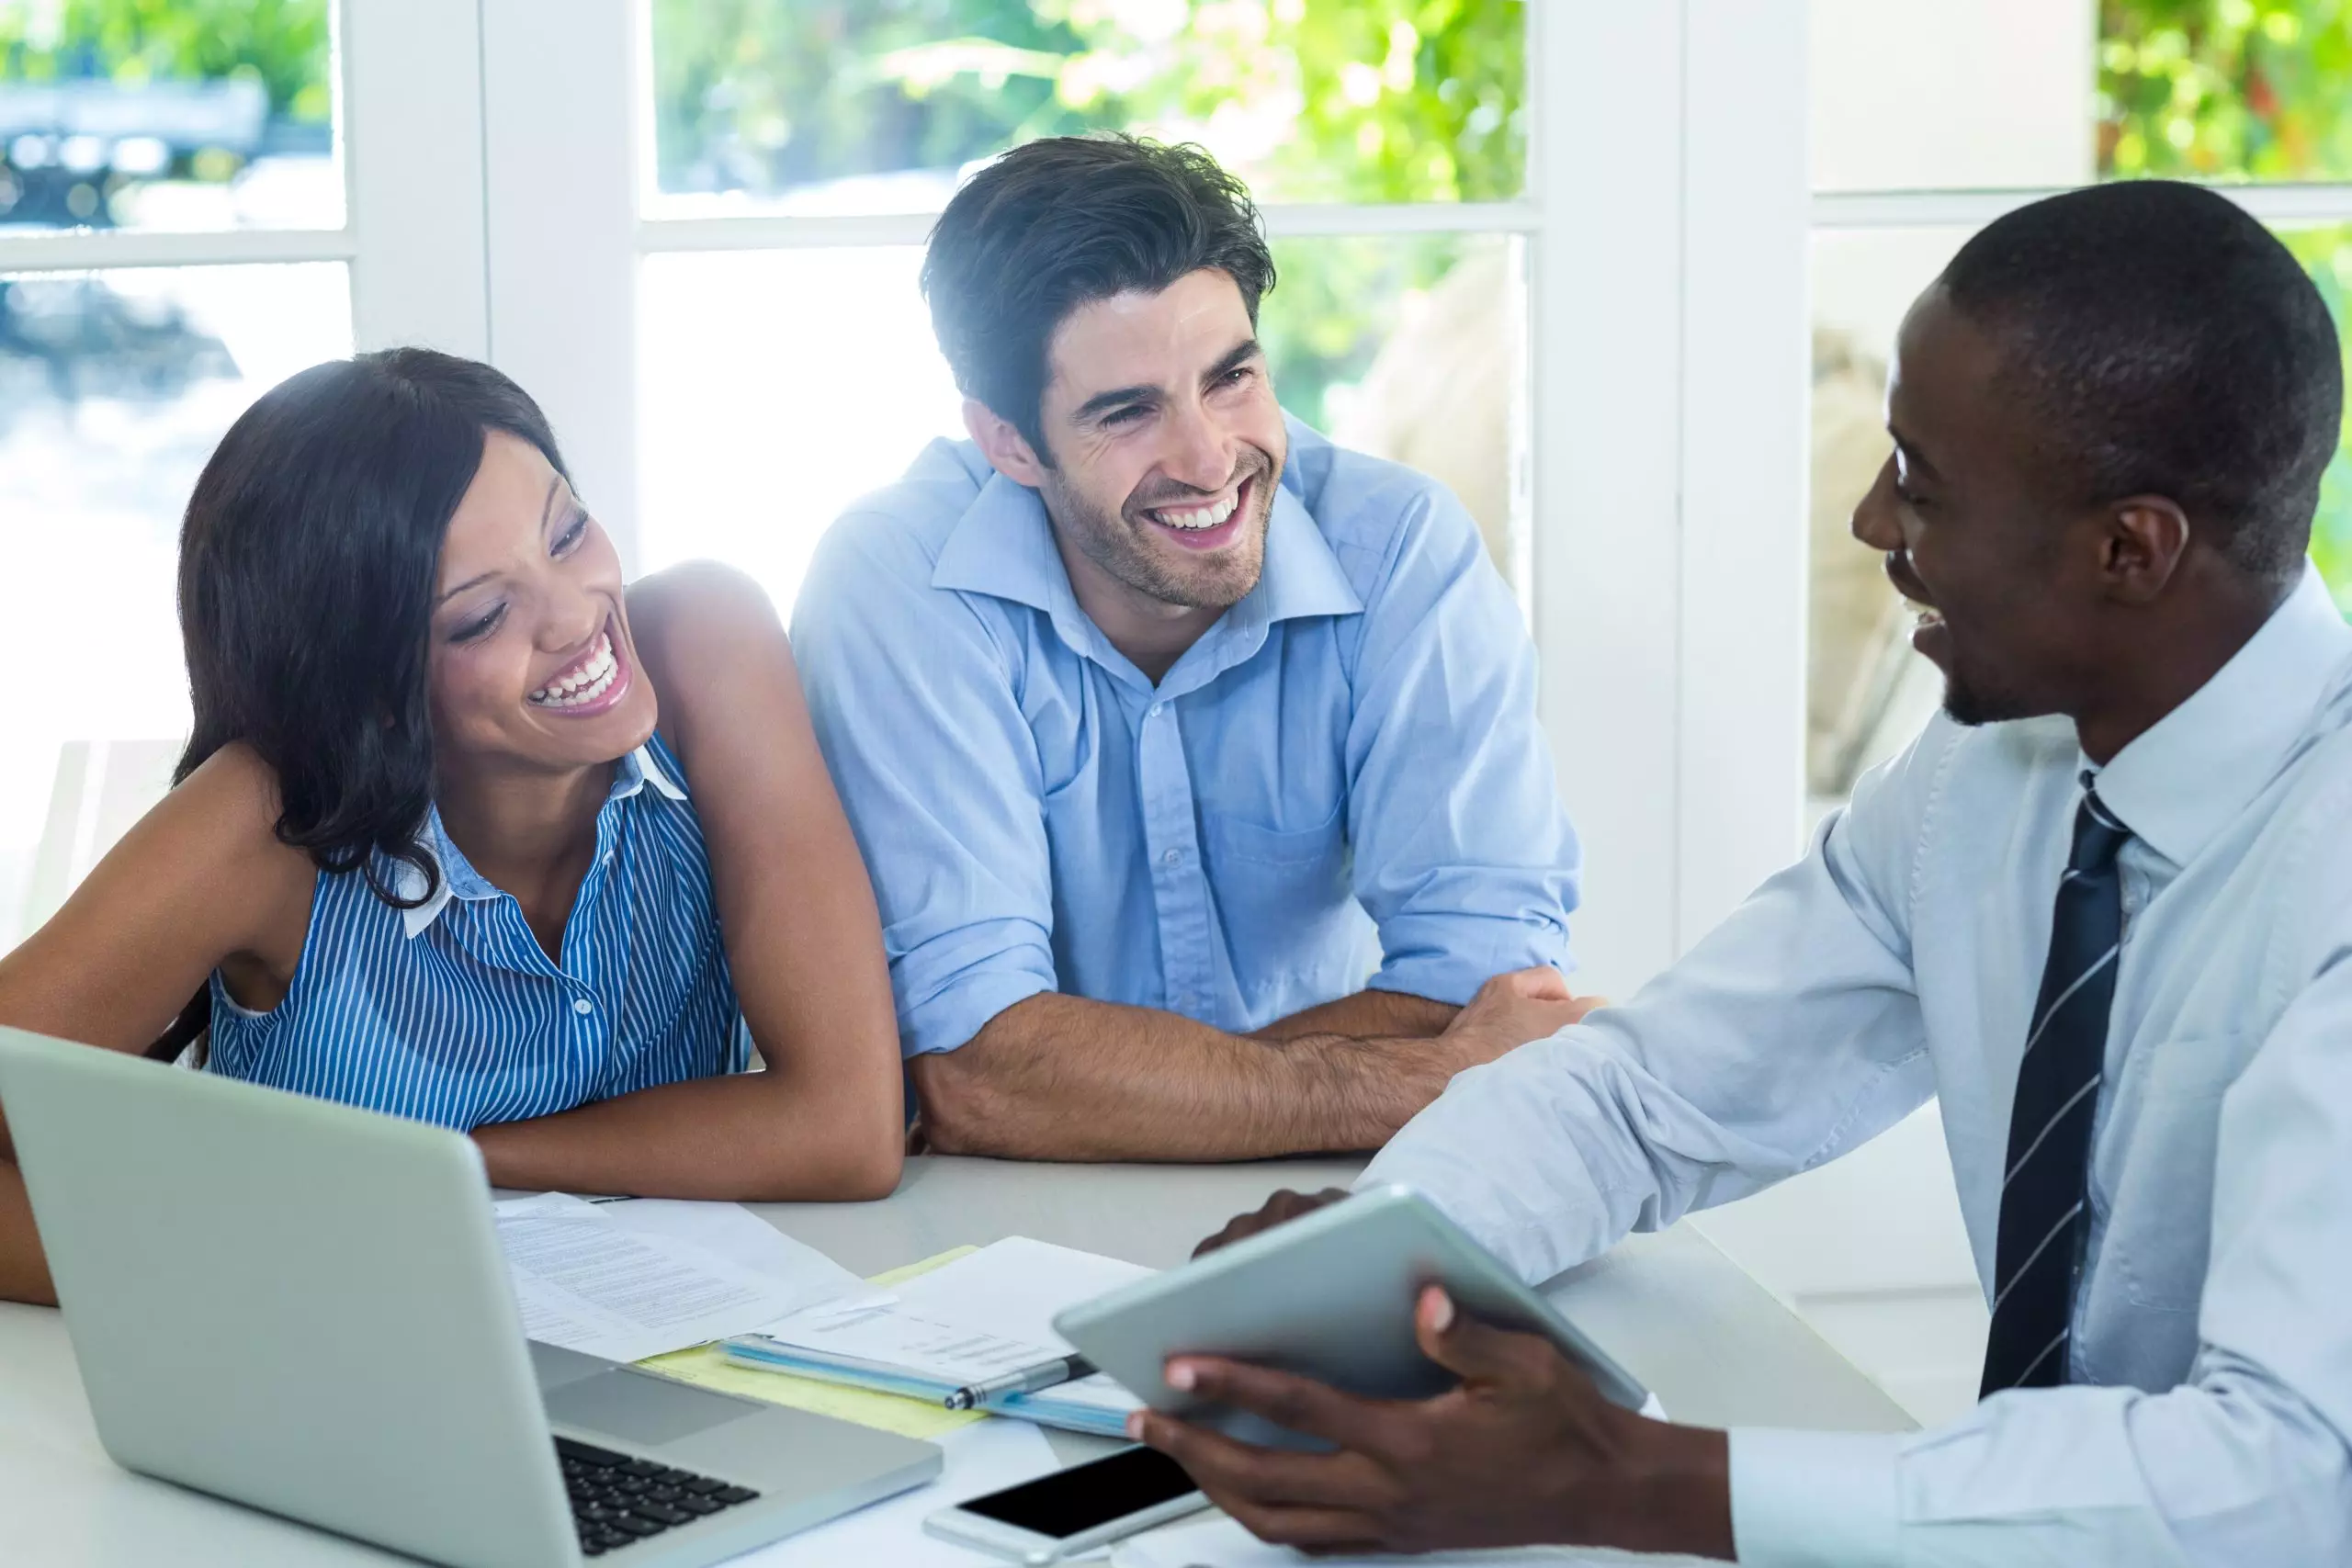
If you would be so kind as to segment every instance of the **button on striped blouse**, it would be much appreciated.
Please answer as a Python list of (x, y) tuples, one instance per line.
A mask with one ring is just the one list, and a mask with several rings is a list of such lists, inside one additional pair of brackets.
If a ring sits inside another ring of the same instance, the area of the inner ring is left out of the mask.
[[(594, 857), (569, 916), (558, 964), (538, 945), (515, 898), (484, 880), (447, 836), (435, 808), (424, 839), (444, 872), (440, 891), (419, 908), (402, 910), (379, 898), (357, 872), (319, 874), (307, 937), (288, 994), (267, 1013), (239, 1008), (215, 972), (209, 1069), (232, 1077), (459, 1129), (542, 1116), (652, 1086), (743, 1069), (751, 1049), (722, 946), (705, 842), (675, 758), (658, 738), (620, 762), (610, 795), (597, 816)], [(411, 897), (424, 889), (414, 868), (379, 859), (379, 875)]]

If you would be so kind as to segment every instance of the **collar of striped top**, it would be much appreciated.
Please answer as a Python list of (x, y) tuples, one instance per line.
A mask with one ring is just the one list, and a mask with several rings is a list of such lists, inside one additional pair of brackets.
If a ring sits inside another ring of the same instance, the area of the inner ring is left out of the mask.
[(2314, 568), (2307, 564), (2301, 581), (2262, 626), (2205, 685), (2124, 748), (2093, 776), (2101, 802), (2142, 840), (2173, 866), (2186, 866), (2287, 764), (2352, 650), (2352, 633)]
[[(502, 891), (483, 878), (447, 836), (436, 806), (430, 810), (423, 837), (424, 847), (443, 871), (433, 896), (401, 911), (405, 934), (412, 939), (432, 927), (451, 900), (480, 901), (500, 897)], [(663, 798), (684, 803), (687, 794), (661, 769), (648, 747), (640, 747), (619, 761), (606, 807), (635, 796), (650, 784)], [(393, 889), (402, 900), (421, 897), (425, 892), (425, 874), (404, 862), (393, 863)]]

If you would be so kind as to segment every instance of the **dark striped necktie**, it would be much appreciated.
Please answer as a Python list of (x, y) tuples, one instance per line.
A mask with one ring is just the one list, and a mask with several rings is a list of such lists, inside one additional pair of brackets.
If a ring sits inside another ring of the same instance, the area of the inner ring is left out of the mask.
[(2118, 855), (2132, 832), (2101, 804), (2086, 773), (2069, 863), (2057, 892), (2048, 958), (2015, 1090), (1997, 1233), (1994, 1306), (1981, 1397), (2014, 1387), (2052, 1387), (2066, 1382), (2072, 1311), (2088, 1230), (2087, 1169), (2120, 954), (2122, 918)]

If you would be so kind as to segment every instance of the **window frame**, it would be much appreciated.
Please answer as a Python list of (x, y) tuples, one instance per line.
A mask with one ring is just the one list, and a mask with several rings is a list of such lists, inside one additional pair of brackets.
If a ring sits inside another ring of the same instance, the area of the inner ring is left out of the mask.
[[(343, 164), (345, 221), (334, 228), (250, 229), (189, 232), (97, 230), (0, 231), (0, 272), (11, 274), (330, 261), (348, 266), (355, 339), (360, 348), (416, 342), (477, 356), (488, 351), (486, 297), (483, 287), (479, 0), (334, 0), (330, 6), (336, 147)], [(435, 94), (418, 92), (419, 82), (434, 83)]]
[[(1587, 858), (1579, 987), (1623, 996), (1673, 959), (1799, 846), (1803, 816), (1808, 220), (1804, 28), (1777, 10), (1730, 0), (1669, 0), (1632, 7), (1586, 0), (1527, 0), (1528, 179), (1521, 199), (1493, 203), (1267, 207), (1273, 238), (1457, 232), (1513, 235), (1521, 243), (1527, 310), (1522, 429), (1513, 432), (1526, 519), (1519, 577), (1540, 653), (1542, 710)], [(582, 485), (632, 563), (639, 530), (636, 291), (640, 257), (662, 252), (921, 243), (930, 216), (645, 218), (637, 209), (648, 161), (649, 0), (334, 0), (337, 97), (347, 218), (340, 229), (187, 234), (78, 232), (0, 235), (0, 271), (337, 259), (349, 264), (357, 347), (421, 343), (498, 363), (545, 405)]]

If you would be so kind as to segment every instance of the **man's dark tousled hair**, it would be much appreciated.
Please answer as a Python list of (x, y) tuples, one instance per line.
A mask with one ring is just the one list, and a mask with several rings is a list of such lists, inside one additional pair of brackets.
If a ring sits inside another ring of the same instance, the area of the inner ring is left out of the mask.
[(1254, 328), (1261, 298), (1275, 285), (1275, 269), (1247, 188), (1197, 146), (1161, 144), (1125, 134), (1043, 139), (1016, 147), (975, 175), (954, 197), (932, 231), (921, 278), (939, 343), (961, 390), (1018, 428), (1042, 461), (1053, 463), (1039, 417), (1052, 334), (1072, 310), (1128, 291), (1160, 292), (1193, 271), (1223, 270), (1237, 284)]
[(2031, 204), (1994, 221), (1962, 248), (1940, 279), (1951, 306), (1993, 336), (2005, 356), (2002, 376), (2034, 419), (2050, 468), (2082, 506), (2150, 493), (2173, 500), (2237, 568), (2265, 581), (2290, 581), (2301, 569), (2322, 478), (2341, 439), (2343, 367), (2336, 330), (2318, 289), (2284, 245), (2244, 209), (2211, 190), (2171, 181), (2130, 181), (2086, 188)]
[(322, 364), (296, 374), (260, 398), (230, 429), (195, 484), (183, 528), (177, 595), (195, 714), (191, 739), (174, 773), (176, 784), (230, 742), (248, 744), (274, 772), (282, 801), (276, 836), (331, 872), (360, 871), (379, 898), (403, 903), (378, 870), (377, 852), (424, 874), (427, 897), (438, 886), (439, 868), (420, 842), (435, 778), (428, 697), (428, 641), (441, 551), (450, 521), (480, 467), (488, 432), (503, 431), (536, 446), (560, 475), (566, 469), (544, 414), (513, 380), (486, 364), (406, 347)]

